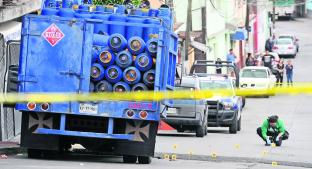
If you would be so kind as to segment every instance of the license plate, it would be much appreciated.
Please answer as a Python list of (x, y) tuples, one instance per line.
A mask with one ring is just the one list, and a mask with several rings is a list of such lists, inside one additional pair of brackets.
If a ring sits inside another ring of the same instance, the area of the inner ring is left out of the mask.
[(168, 114), (177, 114), (177, 109), (175, 108), (168, 108), (167, 113)]
[(98, 112), (98, 105), (89, 104), (85, 103), (81, 103), (79, 106), (79, 111), (80, 113), (93, 114), (97, 114)]

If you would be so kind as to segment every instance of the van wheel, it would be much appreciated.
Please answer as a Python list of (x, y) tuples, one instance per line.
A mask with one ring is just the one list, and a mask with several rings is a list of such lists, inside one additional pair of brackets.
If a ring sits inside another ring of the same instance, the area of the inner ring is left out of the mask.
[(236, 110), (235, 114), (235, 118), (236, 120), (230, 125), (229, 130), (230, 134), (236, 134), (238, 129), (238, 123), (237, 119), (238, 113)]
[(150, 156), (139, 156), (138, 159), (139, 164), (150, 164), (151, 162), (152, 161)]

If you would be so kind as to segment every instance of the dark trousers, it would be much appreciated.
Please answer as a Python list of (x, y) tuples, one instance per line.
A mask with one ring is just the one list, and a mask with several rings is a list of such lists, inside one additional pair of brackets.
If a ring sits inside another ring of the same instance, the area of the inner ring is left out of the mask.
[[(282, 135), (281, 140), (280, 138), (277, 142), (276, 140), (276, 136), (277, 137), (279, 133), (275, 132), (273, 132), (267, 131), (267, 136), (270, 137), (271, 137), (271, 142), (273, 142), (277, 145), (275, 146), (281, 146), (282, 142), (282, 140), (287, 140), (289, 136), (289, 134), (286, 130), (285, 133)], [(258, 128), (257, 129), (257, 133), (266, 143), (266, 139), (263, 137), (261, 127), (260, 127)]]
[(276, 77), (277, 78), (276, 82), (276, 86), (282, 86), (283, 82), (283, 74), (282, 76), (279, 72)]

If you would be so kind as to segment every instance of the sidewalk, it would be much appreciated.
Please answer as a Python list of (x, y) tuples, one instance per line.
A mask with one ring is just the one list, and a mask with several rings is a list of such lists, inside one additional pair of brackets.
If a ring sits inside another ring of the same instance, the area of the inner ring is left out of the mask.
[(20, 148), (19, 143), (17, 142), (11, 142), (9, 141), (7, 142), (3, 141), (5, 142), (0, 142), (0, 156), (3, 155), (9, 155), (16, 154), (24, 152), (24, 149)]

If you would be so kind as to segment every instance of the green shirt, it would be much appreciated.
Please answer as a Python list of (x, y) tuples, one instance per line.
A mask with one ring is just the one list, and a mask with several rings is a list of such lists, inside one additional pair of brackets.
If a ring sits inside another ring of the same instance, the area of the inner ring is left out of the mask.
[[(269, 128), (270, 128), (268, 119), (266, 119), (263, 123), (261, 127), (262, 135), (265, 138), (263, 139), (267, 139), (267, 132)], [(285, 132), (285, 128), (284, 123), (283, 121), (278, 119), (276, 126), (276, 128), (275, 129), (279, 132), (277, 133), (281, 133), (284, 134)]]

